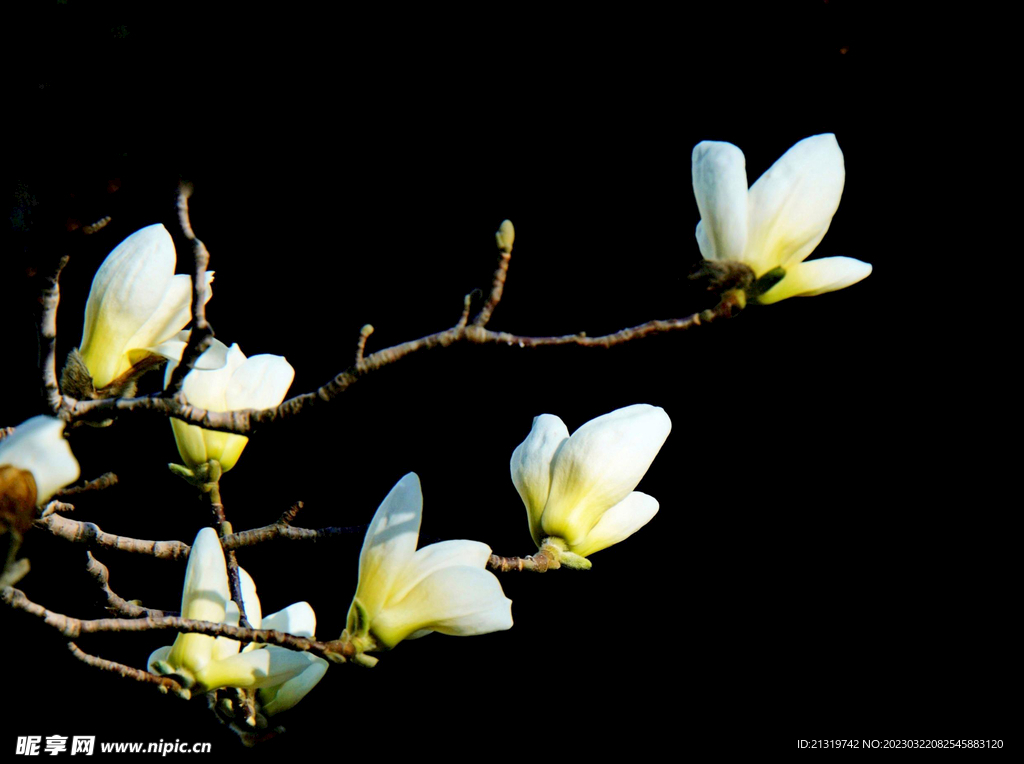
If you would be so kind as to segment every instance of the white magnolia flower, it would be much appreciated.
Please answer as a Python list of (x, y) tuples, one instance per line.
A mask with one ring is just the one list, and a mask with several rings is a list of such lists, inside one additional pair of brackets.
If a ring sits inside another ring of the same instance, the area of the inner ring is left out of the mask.
[(536, 417), (527, 439), (515, 449), (510, 464), (512, 479), (527, 509), (531, 533), (539, 548), (552, 544), (562, 551), (563, 564), (589, 567), (589, 562), (579, 559), (624, 540), (652, 519), (660, 507), (653, 497), (633, 490), (647, 471), (670, 432), (672, 422), (662, 408), (638, 403), (588, 421), (571, 436), (561, 418), (547, 413)]
[(422, 498), (419, 477), (410, 472), (396, 484), (379, 507), (367, 531), (360, 557), (358, 587), (349, 612), (347, 630), (357, 643), (371, 635), (376, 645), (361, 644), (364, 649), (379, 647), (391, 648), (404, 639), (420, 637), (432, 631), (461, 636), (482, 634), (512, 628), (511, 601), (505, 597), (497, 578), (485, 569), (492, 550), (483, 543), (465, 540), (444, 541), (416, 550), (422, 514)]
[[(193, 368), (185, 377), (182, 390), (190, 404), (215, 412), (275, 407), (281, 403), (294, 378), (294, 368), (281, 356), (262, 354), (247, 358), (235, 343), (229, 348), (217, 339), (197, 360)], [(180, 455), (189, 467), (194, 468), (211, 460), (218, 460), (225, 472), (234, 466), (248, 441), (246, 436), (203, 429), (172, 418), (171, 423)], [(158, 352), (169, 359), (165, 372), (165, 387), (169, 382), (188, 340), (184, 333), (159, 347)]]
[[(257, 687), (265, 716), (279, 713), (294, 705), (319, 682), (327, 668), (327, 662), (316, 656), (275, 646), (250, 644), (243, 648), (238, 640), (197, 634), (179, 634), (173, 645), (160, 648), (151, 654), (148, 665), (150, 671), (175, 675), (196, 691), (205, 692), (222, 687)], [(182, 598), (181, 615), (185, 618), (238, 625), (239, 610), (231, 599), (225, 559), (217, 533), (211, 528), (203, 528), (196, 537), (189, 558)], [(239, 568), (242, 595), (247, 617), (253, 628), (271, 629), (313, 639), (316, 625), (315, 614), (308, 603), (300, 602), (272, 615), (263, 616), (253, 580), (244, 569)]]
[(744, 155), (738, 147), (726, 142), (703, 141), (694, 148), (692, 156), (692, 182), (701, 218), (695, 233), (701, 253), (706, 260), (741, 262), (752, 268), (756, 279), (779, 267), (783, 272), (781, 280), (757, 298), (765, 304), (797, 295), (811, 296), (843, 288), (863, 279), (872, 271), (872, 265), (847, 257), (830, 257), (804, 262), (824, 236), (839, 205), (845, 181), (844, 157), (833, 134), (811, 136), (794, 145), (748, 189)]
[(67, 441), (62, 435), (65, 425), (64, 421), (50, 416), (35, 416), (16, 427), (14, 432), (0, 441), (0, 466), (10, 466), (31, 473), (35, 482), (37, 506), (48, 501), (56, 491), (78, 479), (80, 472), (79, 465)]
[[(171, 236), (161, 224), (143, 228), (126, 238), (109, 254), (94, 277), (86, 308), (85, 324), (79, 351), (97, 389), (105, 387), (147, 356), (153, 354), (153, 348), (168, 340), (187, 325), (191, 319), (191, 278), (187, 275), (174, 275), (176, 256)], [(211, 271), (207, 276), (209, 284), (214, 275)], [(207, 300), (212, 292), (207, 289)]]

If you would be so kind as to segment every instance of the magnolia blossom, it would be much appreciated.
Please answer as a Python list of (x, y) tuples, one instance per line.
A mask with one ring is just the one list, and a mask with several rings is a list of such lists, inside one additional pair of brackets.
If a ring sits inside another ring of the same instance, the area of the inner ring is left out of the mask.
[(553, 547), (561, 552), (563, 564), (589, 567), (589, 562), (580, 559), (625, 539), (651, 520), (660, 508), (654, 497), (633, 490), (647, 471), (670, 432), (671, 421), (663, 409), (645, 404), (638, 404), (616, 410), (587, 422), (570, 436), (566, 426), (559, 417), (547, 413), (536, 417), (527, 439), (515, 449), (510, 464), (512, 479), (527, 509), (531, 533), (538, 547)]
[[(243, 647), (237, 640), (192, 633), (178, 635), (173, 645), (160, 648), (152, 653), (148, 662), (149, 670), (162, 674), (172, 674), (201, 693), (227, 686), (260, 688), (259, 695), (265, 716), (279, 713), (294, 705), (317, 684), (327, 670), (327, 662), (319, 657), (275, 646), (252, 644)], [(185, 618), (238, 625), (240, 612), (231, 598), (224, 554), (216, 532), (211, 528), (203, 528), (196, 537), (189, 557), (182, 598), (181, 615)], [(271, 615), (263, 616), (253, 580), (244, 569), (239, 568), (242, 596), (247, 618), (253, 628), (271, 629), (313, 639), (316, 625), (315, 614), (308, 603), (300, 602)]]
[(79, 465), (67, 441), (62, 435), (65, 425), (64, 421), (50, 416), (35, 416), (16, 427), (13, 433), (0, 440), (0, 467), (9, 466), (31, 473), (35, 483), (37, 505), (41, 505), (49, 500), (56, 491), (78, 479), (80, 472)]
[[(215, 412), (274, 407), (281, 403), (294, 378), (294, 368), (281, 356), (262, 354), (247, 358), (235, 343), (229, 348), (217, 339), (199, 358), (185, 378), (182, 390), (190, 404)], [(194, 468), (208, 461), (217, 460), (224, 471), (232, 469), (249, 439), (245, 436), (208, 430), (172, 418), (171, 423), (180, 455), (189, 467)], [(165, 374), (165, 387), (169, 382), (187, 342), (187, 336), (183, 333), (158, 348), (158, 352), (169, 359)]]
[(833, 134), (811, 136), (794, 145), (748, 189), (743, 151), (730, 143), (705, 141), (695, 146), (692, 156), (692, 182), (701, 218), (695, 233), (701, 253), (706, 260), (740, 262), (750, 267), (757, 279), (778, 268), (772, 277), (780, 279), (757, 299), (764, 304), (799, 295), (815, 295), (847, 287), (871, 274), (872, 265), (847, 257), (830, 257), (804, 262), (822, 240), (839, 205), (845, 181), (844, 157)]
[[(172, 238), (162, 224), (142, 228), (124, 240), (109, 254), (94, 277), (86, 308), (85, 324), (79, 351), (96, 388), (103, 388), (122, 375), (185, 327), (191, 319), (191, 278), (187, 275), (174, 275), (176, 256)], [(208, 285), (214, 275), (211, 271), (207, 275)], [(212, 293), (208, 287), (207, 301)]]
[(391, 648), (404, 639), (420, 637), (432, 631), (461, 636), (481, 634), (512, 628), (511, 601), (505, 597), (497, 578), (485, 569), (492, 550), (483, 543), (465, 540), (444, 541), (416, 550), (422, 514), (422, 498), (419, 477), (410, 472), (396, 484), (379, 507), (368, 529), (360, 555), (358, 587), (348, 615), (347, 633), (362, 649)]

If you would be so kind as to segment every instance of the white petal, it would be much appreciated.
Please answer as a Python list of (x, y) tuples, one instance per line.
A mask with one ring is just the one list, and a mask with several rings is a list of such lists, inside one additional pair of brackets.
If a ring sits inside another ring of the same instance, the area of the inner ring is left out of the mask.
[(540, 519), (550, 491), (551, 461), (556, 451), (569, 436), (568, 429), (559, 417), (547, 413), (534, 418), (532, 428), (528, 436), (514, 451), (510, 463), (512, 480), (527, 509), (530, 529), (535, 542), (539, 545), (541, 541)]
[(164, 227), (158, 224), (141, 229), (125, 239), (106, 258), (94, 278), (87, 303), (85, 321), (80, 351), (96, 387), (103, 387), (129, 368), (126, 352), (128, 342), (159, 308), (170, 286), (174, 272), (176, 258), (172, 239)]
[(315, 636), (316, 624), (315, 614), (309, 603), (303, 602), (295, 603), (280, 611), (264, 617), (262, 621), (262, 628), (280, 631), (298, 636), (311, 638)]
[(369, 526), (360, 555), (359, 568), (359, 580), (356, 596), (366, 609), (371, 621), (388, 599), (395, 582), (415, 554), (422, 514), (422, 497), (419, 477), (414, 473), (407, 473), (392, 489), (381, 504)]
[(577, 430), (555, 455), (552, 468), (552, 483), (550, 495), (542, 517), (543, 533), (563, 538), (572, 547), (580, 544), (606, 511), (621, 501), (634, 489), (648, 469), (669, 434), (672, 422), (662, 408), (640, 404), (619, 409), (590, 421)]
[(485, 568), (491, 553), (490, 547), (480, 542), (464, 540), (451, 540), (432, 544), (416, 551), (409, 563), (395, 582), (388, 602), (398, 602), (408, 595), (410, 590), (435, 571), (445, 567), (462, 566)]
[[(212, 660), (223, 660), (239, 652), (241, 648), (241, 643), (237, 640), (226, 637), (216, 637), (211, 657)], [(226, 604), (225, 609), (225, 616), (223, 623), (234, 626), (238, 625), (240, 620), (240, 616), (238, 608), (234, 601), (229, 600)]]
[(243, 603), (245, 608), (247, 619), (253, 628), (257, 629), (264, 628), (261, 626), (262, 618), (261, 604), (257, 594), (255, 582), (244, 568), (239, 567), (238, 569)]
[(62, 435), (65, 425), (62, 420), (47, 416), (37, 416), (27, 420), (16, 427), (14, 432), (0, 441), (0, 466), (8, 465), (31, 473), (36, 484), (37, 506), (47, 502), (57, 490), (77, 480), (80, 474), (80, 468), (67, 440)]
[(454, 566), (436, 570), (418, 583), (401, 602), (390, 604), (373, 619), (371, 628), (376, 637), (387, 646), (392, 647), (410, 634), (425, 629), (452, 635), (467, 636), (508, 629), (512, 626), (511, 601), (504, 596), (497, 578), (489, 572), (478, 567)]
[(634, 491), (620, 502), (606, 511), (581, 544), (570, 548), (571, 551), (584, 557), (611, 546), (627, 538), (649, 522), (658, 511), (659, 507), (657, 500), (646, 494)]
[(770, 290), (758, 298), (761, 303), (769, 304), (792, 296), (810, 296), (844, 288), (866, 278), (872, 271), (872, 265), (855, 259), (846, 257), (830, 257), (799, 263), (786, 269), (786, 276)]
[(259, 697), (262, 704), (262, 713), (266, 716), (271, 716), (290, 709), (315, 687), (325, 674), (328, 667), (327, 661), (317, 656), (302, 653), (308, 659), (309, 667), (295, 677), (289, 680), (279, 687), (264, 688), (259, 691)]
[(212, 661), (194, 673), (201, 690), (206, 691), (226, 686), (243, 687), (260, 687), (282, 684), (299, 675), (309, 667), (309, 661), (305, 658), (303, 653), (276, 646), (269, 646), (265, 648), (240, 653), (224, 660)]
[(787, 269), (806, 258), (818, 244), (827, 231), (840, 202), (845, 180), (843, 155), (833, 134), (823, 134), (802, 140), (789, 149), (750, 189), (750, 212), (748, 256), (757, 262), (750, 263), (758, 276), (779, 265)]
[(701, 218), (697, 233), (698, 244), (705, 259), (741, 261), (747, 243), (748, 191), (744, 155), (738, 147), (726, 142), (703, 141), (694, 147), (692, 155), (692, 179), (694, 192)]
[(281, 403), (294, 378), (294, 369), (283, 356), (261, 354), (249, 358), (234, 371), (225, 391), (226, 410), (237, 410), (251, 408), (257, 409), (275, 407)]
[[(231, 598), (224, 555), (216, 530), (204, 527), (197, 535), (190, 552), (182, 595), (181, 617), (220, 623), (225, 621), (227, 603)], [(179, 634), (175, 641), (169, 661), (176, 667), (183, 666), (193, 671), (201, 669), (212, 658), (216, 638), (199, 634)]]

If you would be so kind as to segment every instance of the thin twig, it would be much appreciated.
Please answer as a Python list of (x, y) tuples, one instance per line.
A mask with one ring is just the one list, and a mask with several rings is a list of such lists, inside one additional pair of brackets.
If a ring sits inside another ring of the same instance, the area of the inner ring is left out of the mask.
[(2, 440), (6, 437), (14, 433), (16, 427), (0, 427), (0, 440)]
[(367, 339), (374, 331), (374, 326), (367, 324), (361, 328), (359, 338), (357, 342), (357, 348), (355, 356), (355, 363), (358, 364), (362, 362)]
[(491, 292), (487, 300), (473, 322), (475, 326), (484, 327), (488, 322), (494, 310), (500, 301), (510, 261), (514, 234), (511, 222), (507, 220), (502, 223), (496, 236), (500, 254), (497, 268), (493, 276)]
[(56, 315), (60, 297), (59, 292), (59, 276), (69, 260), (69, 256), (63, 255), (52, 273), (44, 279), (44, 287), (39, 299), (38, 334), (39, 348), (38, 363), (42, 378), (42, 391), (45, 402), (51, 412), (56, 413), (60, 410), (62, 402), (56, 371)]
[(111, 590), (109, 583), (109, 571), (106, 566), (94, 558), (91, 552), (86, 551), (86, 571), (99, 585), (106, 597), (107, 603), (106, 608), (118, 615), (135, 618), (140, 617), (162, 617), (168, 615), (177, 615), (173, 613), (143, 607), (123, 599)]
[(185, 689), (176, 681), (167, 677), (163, 677), (122, 664), (95, 656), (84, 652), (73, 642), (68, 642), (67, 647), (73, 656), (89, 666), (117, 674), (125, 678), (140, 682), (157, 686), (160, 692), (165, 694), (169, 693), (184, 699), (189, 699), (191, 695), (189, 690)]
[(126, 412), (145, 412), (158, 417), (173, 417), (205, 429), (249, 435), (260, 427), (297, 415), (304, 410), (331, 401), (364, 376), (419, 351), (450, 346), (459, 342), (474, 344), (494, 344), (523, 347), (568, 346), (608, 348), (651, 335), (686, 330), (735, 315), (738, 302), (734, 296), (728, 294), (715, 308), (680, 319), (656, 320), (606, 335), (590, 337), (583, 333), (548, 337), (523, 336), (489, 330), (475, 325), (456, 327), (384, 349), (365, 357), (363, 361), (338, 374), (334, 379), (314, 391), (293, 397), (274, 408), (211, 412), (173, 398), (159, 397), (127, 398), (77, 401), (65, 396), (61, 416), (70, 421), (82, 419), (110, 419)]
[(304, 506), (303, 501), (297, 501), (288, 509), (283, 512), (276, 524), (290, 526)]
[(195, 620), (172, 616), (137, 618), (109, 618), (88, 620), (76, 618), (51, 611), (31, 601), (21, 590), (11, 587), (0, 588), (0, 601), (12, 608), (34, 615), (69, 639), (78, 639), (81, 635), (109, 632), (171, 631), (228, 637), (244, 643), (252, 642), (275, 645), (298, 651), (310, 652), (333, 662), (343, 662), (354, 655), (356, 651), (352, 642), (338, 640), (323, 642), (274, 630), (260, 630), (235, 626), (229, 624)]
[[(94, 523), (74, 520), (55, 514), (50, 514), (35, 521), (34, 525), (70, 542), (85, 544), (91, 548), (115, 549), (120, 551), (150, 556), (159, 559), (178, 561), (187, 561), (191, 546), (181, 541), (173, 540), (154, 541), (117, 535), (105, 532)], [(232, 533), (221, 538), (222, 547), (227, 551), (255, 545), (276, 539), (303, 541), (312, 541), (364, 533), (367, 526), (333, 527), (314, 529), (294, 527), (279, 522), (254, 529)]]
[(63, 502), (56, 500), (51, 500), (44, 508), (40, 515), (41, 518), (45, 518), (57, 512), (62, 512), (69, 513), (75, 511), (75, 506), (72, 504)]
[(214, 336), (213, 330), (205, 316), (205, 305), (208, 299), (209, 286), (207, 276), (207, 269), (209, 262), (209, 254), (203, 242), (196, 237), (189, 219), (188, 204), (191, 188), (183, 185), (179, 189), (177, 204), (179, 224), (184, 235), (191, 243), (193, 252), (194, 266), (192, 277), (192, 327), (188, 343), (182, 355), (181, 361), (174, 370), (167, 388), (169, 394), (174, 397), (180, 392), (185, 377), (203, 352), (210, 347)]
[(97, 478), (76, 486), (71, 486), (57, 491), (53, 496), (62, 498), (86, 492), (102, 490), (118, 483), (118, 476), (110, 471)]
[(84, 235), (91, 235), (101, 230), (109, 224), (112, 218), (108, 215), (103, 217), (91, 224), (84, 226), (81, 230)]

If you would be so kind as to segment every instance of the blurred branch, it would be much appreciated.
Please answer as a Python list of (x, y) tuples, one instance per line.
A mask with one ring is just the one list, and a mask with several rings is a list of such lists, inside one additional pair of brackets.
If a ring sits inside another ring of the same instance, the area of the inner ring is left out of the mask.
[(99, 477), (76, 486), (71, 486), (57, 491), (54, 496), (60, 498), (71, 496), (86, 492), (102, 490), (118, 483), (118, 476), (112, 472), (108, 472), (103, 474)]
[(156, 685), (161, 692), (167, 694), (168, 692), (184, 699), (189, 699), (191, 696), (190, 691), (182, 687), (177, 681), (95, 656), (84, 652), (73, 642), (68, 641), (67, 645), (69, 650), (74, 657), (90, 666), (106, 671), (116, 673), (125, 678), (144, 683)]
[(86, 571), (99, 585), (106, 597), (107, 603), (106, 608), (118, 615), (134, 618), (143, 617), (161, 617), (174, 614), (159, 610), (149, 609), (125, 600), (112, 591), (109, 585), (109, 569), (93, 557), (92, 553), (86, 551)]

